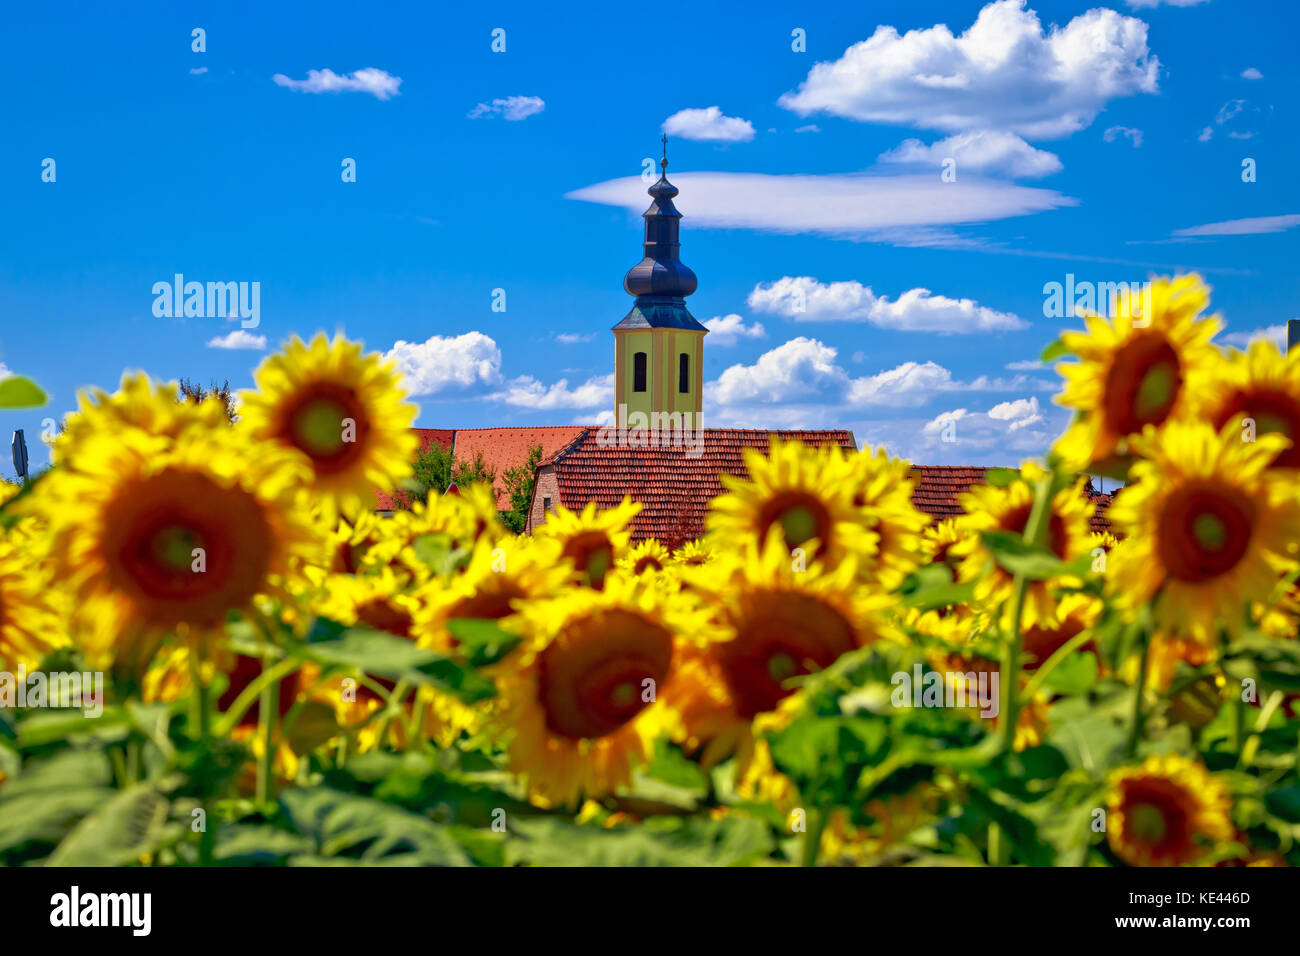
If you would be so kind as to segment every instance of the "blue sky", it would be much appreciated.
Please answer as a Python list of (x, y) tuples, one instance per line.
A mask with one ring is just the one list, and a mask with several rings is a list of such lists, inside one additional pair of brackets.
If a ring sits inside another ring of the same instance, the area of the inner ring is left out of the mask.
[[(427, 4), (157, 5), (13, 8), (0, 41), (5, 146), (0, 158), (0, 363), (50, 391), (49, 407), (0, 415), (0, 429), (38, 436), (42, 419), (70, 411), (81, 386), (115, 387), (124, 369), (249, 385), (254, 366), (287, 335), (341, 330), (400, 361), (416, 391), (423, 427), (599, 422), (612, 403), (613, 326), (630, 307), (621, 277), (640, 257), (643, 158), (656, 157), (665, 127), (683, 220), (682, 257), (701, 278), (690, 309), (717, 330), (705, 340), (707, 425), (842, 427), (922, 463), (1010, 464), (1044, 449), (1065, 418), (1051, 403), (1056, 377), (1028, 364), (1069, 320), (1044, 315), (1045, 283), (1133, 281), (1198, 268), (1237, 342), (1300, 316), (1297, 79), (1292, 45), (1300, 15), (1284, 0), (1120, 0), (1108, 8), (1055, 0), (972, 3), (909, 1), (806, 5), (696, 3), (679, 7), (510, 5), (436, 11)], [(261, 283), (259, 326), (251, 330), (222, 317), (155, 317), (153, 285), (179, 272), (188, 280)], [(356, 182), (341, 181), (343, 159), (356, 160)], [(492, 52), (493, 29), (505, 29), (505, 52)], [(194, 27), (204, 29), (206, 52), (192, 51)], [(41, 181), (44, 159), (55, 160), (55, 182)], [(1255, 182), (1242, 182), (1243, 160), (1255, 160)], [(956, 182), (943, 182), (943, 160), (954, 159)], [(493, 311), (494, 289), (505, 289), (505, 311)]]

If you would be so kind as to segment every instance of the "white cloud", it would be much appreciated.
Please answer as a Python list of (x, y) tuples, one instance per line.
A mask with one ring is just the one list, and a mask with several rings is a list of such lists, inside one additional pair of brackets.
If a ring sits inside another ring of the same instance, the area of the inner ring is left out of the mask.
[(545, 104), (542, 98), (534, 96), (509, 96), (509, 97), (493, 99), (490, 104), (480, 102), (467, 114), (469, 119), (476, 119), (485, 116), (501, 116), (508, 121), (520, 121), (545, 110)]
[(1042, 361), (1037, 359), (1030, 359), (1028, 360), (1020, 360), (1007, 363), (1003, 368), (1013, 371), (1043, 371), (1047, 368)]
[(1147, 48), (1147, 24), (1109, 9), (1092, 9), (1074, 18), (1063, 28), (1053, 25), (1045, 32), (1035, 12), (1025, 9), (1025, 0), (999, 0), (985, 5), (971, 27), (956, 37), (944, 23), (900, 35), (893, 26), (880, 25), (870, 38), (850, 46), (837, 61), (817, 63), (797, 89), (781, 96), (779, 104), (803, 116), (821, 112), (863, 121), (960, 132), (973, 129), (1001, 129), (1036, 138), (1068, 135), (1088, 126), (1111, 98), (1158, 92), (1158, 60)]
[(765, 403), (833, 401), (847, 388), (848, 376), (835, 364), (836, 350), (815, 339), (798, 337), (764, 353), (753, 366), (734, 365), (724, 370), (715, 382), (705, 388), (712, 399), (723, 405), (743, 405), (759, 402)]
[(1246, 348), (1256, 339), (1264, 339), (1271, 340), (1281, 350), (1285, 351), (1287, 334), (1286, 324), (1282, 323), (1249, 331), (1228, 333), (1221, 337), (1225, 344)]
[(309, 70), (307, 80), (294, 80), (283, 74), (277, 73), (272, 78), (276, 84), (298, 92), (319, 93), (361, 92), (370, 94), (383, 101), (397, 95), (402, 79), (391, 75), (382, 69), (366, 68), (349, 74), (339, 75), (329, 69), (319, 70)]
[(1232, 119), (1242, 111), (1246, 102), (1244, 99), (1235, 99), (1227, 102), (1221, 107), (1216, 116), (1215, 122), (1220, 125), (1224, 124)]
[(725, 116), (717, 105), (702, 109), (690, 108), (681, 110), (666, 119), (662, 125), (663, 133), (697, 141), (746, 142), (751, 141), (755, 134), (753, 126), (749, 121), (736, 117)]
[(1205, 126), (1197, 137), (1198, 142), (1207, 142), (1213, 137), (1213, 127), (1209, 126)]
[(1122, 126), (1114, 126), (1105, 130), (1103, 137), (1106, 142), (1110, 143), (1122, 137), (1128, 138), (1131, 142), (1134, 148), (1141, 147), (1143, 140), (1143, 132), (1139, 129)]
[(949, 370), (931, 361), (921, 363), (910, 361), (875, 375), (854, 379), (848, 394), (849, 401), (856, 406), (880, 405), (887, 406), (921, 405), (940, 392), (956, 390), (960, 387), (954, 380)]
[(821, 132), (820, 127), (815, 124), (809, 124), (795, 128), (795, 133), (817, 133)]
[(1000, 403), (992, 407), (987, 414), (990, 419), (1007, 422), (1010, 431), (1015, 431), (1043, 421), (1037, 397), (1033, 396), (1029, 398)]
[(1127, 0), (1129, 6), (1136, 9), (1148, 9), (1158, 7), (1163, 3), (1175, 7), (1189, 7), (1197, 5), (1201, 3), (1209, 2), (1209, 0)]
[(1232, 131), (1228, 133), (1229, 138), (1241, 140), (1247, 140), (1254, 137), (1254, 132), (1244, 132)]
[(708, 344), (712, 346), (727, 347), (735, 345), (743, 338), (759, 339), (766, 336), (766, 332), (761, 323), (755, 322), (747, 326), (740, 315), (733, 313), (705, 320), (703, 323), (709, 330)]
[(548, 387), (532, 376), (521, 376), (509, 381), (504, 389), (496, 393), (492, 397), (511, 405), (524, 407), (536, 410), (581, 409), (612, 406), (614, 397), (614, 374), (595, 377), (571, 390), (567, 379), (562, 378)]
[(984, 130), (959, 134), (925, 145), (918, 139), (908, 139), (894, 149), (880, 155), (877, 160), (885, 163), (940, 167), (950, 158), (955, 160), (957, 171), (1000, 172), (1012, 177), (1038, 178), (1060, 172), (1064, 167), (1056, 154), (1035, 148), (1012, 132)]
[(199, 75), (204, 74), (208, 72), (208, 67), (199, 67), (197, 68), (191, 68), (188, 72), (192, 75)]
[(914, 288), (903, 293), (895, 300), (875, 295), (871, 288), (856, 281), (821, 283), (813, 277), (784, 277), (771, 283), (755, 285), (746, 302), (753, 311), (779, 315), (799, 321), (865, 321), (877, 326), (902, 331), (925, 331), (949, 334), (995, 331), (1027, 328), (1029, 324), (1012, 314), (987, 308), (968, 298), (956, 299), (934, 294), (923, 288)]
[(0, 362), (0, 379), (7, 378), (15, 374), (4, 362)]
[(909, 361), (873, 375), (852, 378), (837, 362), (837, 350), (816, 339), (801, 336), (763, 353), (753, 365), (734, 364), (705, 386), (706, 412), (711, 420), (730, 425), (769, 426), (779, 424), (787, 427), (842, 424), (845, 408), (899, 407), (922, 406), (940, 394), (956, 392), (1011, 392), (1029, 389), (1051, 391), (1052, 384), (1020, 375), (1007, 380), (981, 376), (969, 381), (956, 380), (948, 369), (932, 361)]
[(422, 343), (410, 343), (403, 340), (397, 341), (384, 357), (393, 362), (405, 377), (404, 385), (412, 395), (434, 395), (445, 391), (470, 389), (482, 385), (493, 385), (500, 381), (501, 352), (494, 340), (481, 332), (471, 331), (455, 337), (434, 335)]
[[(966, 223), (981, 223), (1077, 205), (1077, 201), (1056, 191), (970, 177), (946, 184), (932, 174), (892, 176), (853, 174), (803, 175), (703, 172), (672, 177), (684, 196), (682, 203), (693, 226), (754, 229), (785, 234), (807, 233), (908, 245), (951, 245), (956, 237), (936, 226)], [(567, 198), (620, 206), (639, 217), (646, 205), (645, 185), (639, 177), (628, 177), (595, 184), (567, 193)]]
[(595, 332), (589, 333), (558, 333), (554, 337), (557, 341), (563, 344), (575, 344), (593, 341), (595, 337)]
[(1207, 224), (1175, 230), (1172, 235), (1176, 237), (1194, 237), (1265, 234), (1281, 232), (1300, 224), (1300, 213), (1276, 216), (1246, 218)]
[(243, 329), (236, 329), (223, 336), (216, 336), (206, 342), (206, 347), (211, 348), (229, 350), (265, 350), (268, 341), (264, 335), (251, 333)]
[(1247, 68), (1240, 74), (1242, 78), (1249, 80), (1259, 80), (1263, 79), (1263, 75), (1260, 70), (1254, 67)]

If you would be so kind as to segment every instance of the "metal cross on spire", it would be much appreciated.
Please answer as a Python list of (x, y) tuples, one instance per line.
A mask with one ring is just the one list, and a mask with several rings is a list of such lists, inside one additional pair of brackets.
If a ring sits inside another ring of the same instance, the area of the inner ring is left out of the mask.
[(663, 149), (663, 157), (661, 161), (661, 168), (666, 174), (666, 170), (668, 163), (666, 153), (667, 138), (665, 133), (662, 137)]

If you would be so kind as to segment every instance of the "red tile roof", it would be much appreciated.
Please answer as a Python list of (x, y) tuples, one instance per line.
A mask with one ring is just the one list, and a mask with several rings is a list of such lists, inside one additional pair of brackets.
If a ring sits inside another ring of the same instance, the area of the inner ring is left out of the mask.
[(854, 451), (857, 445), (850, 431), (704, 429), (702, 454), (696, 455), (684, 447), (632, 448), (606, 445), (600, 441), (601, 430), (593, 427), (541, 462), (554, 466), (561, 504), (577, 511), (593, 500), (601, 509), (616, 506), (626, 494), (643, 505), (632, 527), (634, 541), (653, 536), (671, 545), (698, 537), (703, 532), (703, 520), (709, 501), (724, 490), (718, 473), (745, 475), (742, 451), (746, 447), (766, 452), (771, 435), (815, 445), (834, 443)]
[[(584, 426), (537, 426), (533, 427), (482, 428), (476, 429), (439, 429), (417, 428), (411, 429), (419, 438), (422, 452), (435, 443), (446, 449), (451, 449), (459, 461), (472, 462), (480, 451), (485, 462), (496, 474), (495, 490), (499, 510), (510, 510), (511, 504), (504, 486), (504, 474), (507, 469), (525, 463), (530, 449), (534, 444), (541, 445), (543, 457), (553, 452), (584, 431)], [(377, 509), (383, 511), (395, 510), (396, 504), (392, 495), (380, 491), (377, 495)]]
[[(911, 497), (913, 504), (936, 520), (957, 516), (964, 513), (957, 497), (983, 480), (990, 468), (983, 466), (921, 466), (912, 467), (910, 474), (918, 482)], [(1096, 492), (1089, 479), (1084, 488), (1084, 494), (1095, 505), (1096, 511), (1090, 518), (1091, 530), (1099, 532), (1111, 531), (1110, 521), (1105, 514), (1113, 499), (1113, 495)]]
[(485, 463), (497, 473), (494, 488), (497, 495), (497, 505), (500, 510), (510, 510), (511, 503), (505, 489), (504, 474), (506, 469), (526, 463), (531, 447), (541, 445), (543, 458), (552, 454), (579, 436), (586, 430), (584, 426), (536, 426), (532, 427), (518, 427), (459, 429), (455, 431), (454, 455), (461, 461), (472, 462), (481, 451)]

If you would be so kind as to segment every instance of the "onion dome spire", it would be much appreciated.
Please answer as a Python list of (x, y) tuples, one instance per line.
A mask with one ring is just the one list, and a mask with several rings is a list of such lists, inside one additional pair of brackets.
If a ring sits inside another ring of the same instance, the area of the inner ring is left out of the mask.
[(666, 134), (663, 138), (664, 154), (660, 163), (662, 176), (647, 190), (653, 201), (643, 215), (645, 222), (644, 259), (625, 274), (624, 289), (632, 296), (679, 298), (691, 295), (697, 288), (697, 276), (679, 260), (679, 232), (681, 213), (674, 207), (673, 200), (680, 192), (667, 178)]

